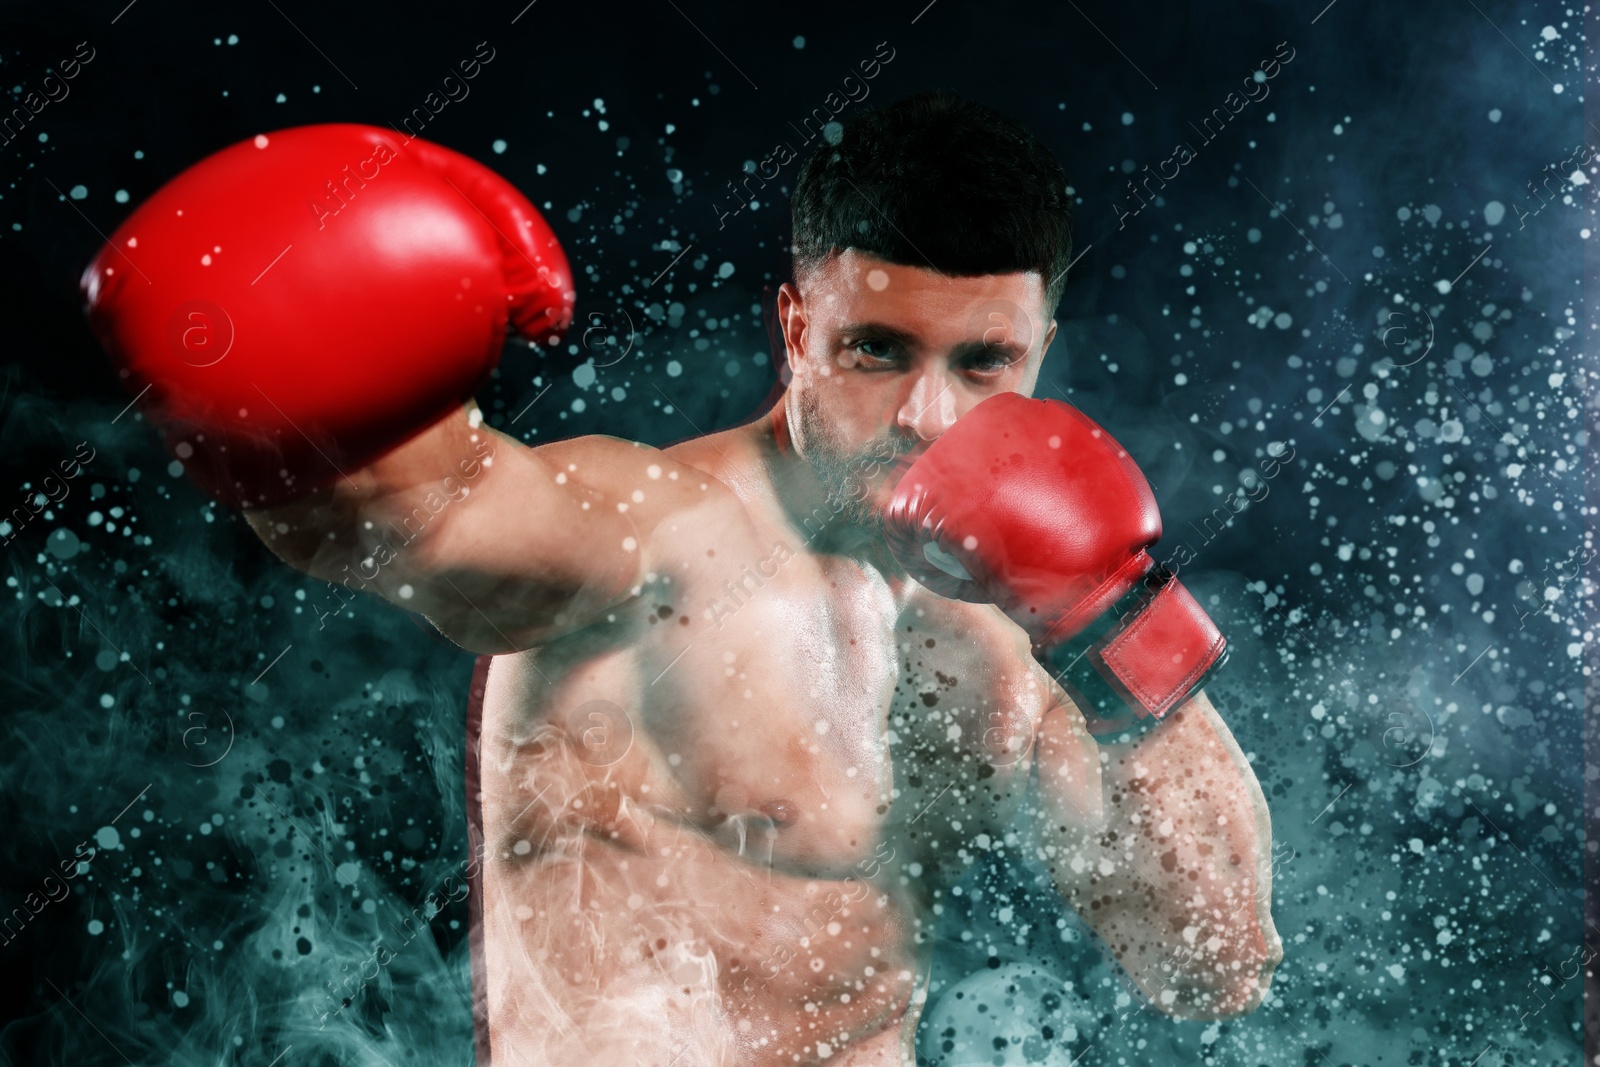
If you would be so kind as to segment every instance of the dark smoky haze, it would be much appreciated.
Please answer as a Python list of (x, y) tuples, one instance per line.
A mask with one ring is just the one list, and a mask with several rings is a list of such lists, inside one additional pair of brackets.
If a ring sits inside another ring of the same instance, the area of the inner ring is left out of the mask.
[[(15, 1065), (472, 1063), (463, 725), (473, 658), (406, 613), (293, 572), (184, 478), (85, 327), (77, 278), (106, 235), (167, 180), (209, 153), (262, 132), (331, 120), (400, 126), (474, 157), (510, 179), (546, 214), (577, 273), (579, 325), (555, 352), (512, 344), (480, 401), (490, 424), (531, 444), (598, 432), (659, 445), (745, 421), (780, 375), (762, 308), (789, 272), (787, 196), (802, 157), (827, 139), (826, 121), (924, 88), (946, 87), (1015, 115), (1053, 148), (1073, 185), (1077, 250), (1037, 393), (1077, 404), (1132, 451), (1158, 495), (1166, 532), (1153, 554), (1176, 568), (1232, 642), (1233, 658), (1209, 692), (1258, 775), (1273, 814), (1273, 911), (1286, 953), (1266, 1004), (1239, 1020), (1180, 1023), (1143, 1007), (1018, 839), (966, 843), (980, 858), (944, 908), (918, 1053), (925, 1064), (1492, 1065), (1577, 1062), (1600, 916), (1584, 899), (1584, 862), (1596, 871), (1583, 739), (1595, 653), (1590, 443), (1596, 407), (1585, 270), (1594, 236), (1599, 127), (1584, 116), (1590, 74), (1583, 10), (1559, 2), (1103, 3), (690, 4), (210, 5), (6, 5), (0, 59), (10, 118), (0, 116), (0, 265), (7, 316), (0, 407), (0, 570), (3, 574), (0, 835), (0, 1058)], [(1026, 1040), (947, 991), (1008, 977), (1011, 998), (1054, 1019), (1055, 1044)]]

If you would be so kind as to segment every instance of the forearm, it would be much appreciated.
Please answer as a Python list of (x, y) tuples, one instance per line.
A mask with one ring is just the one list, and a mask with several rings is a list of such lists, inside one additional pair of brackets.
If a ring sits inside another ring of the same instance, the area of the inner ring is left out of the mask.
[[(1282, 951), (1270, 917), (1270, 823), (1257, 781), (1203, 693), (1169, 715), (1166, 723), (1130, 742), (1097, 746), (1090, 751), (1098, 766), (1098, 815), (1061, 788), (1045, 790), (1058, 806), (1052, 830), (1064, 848), (1055, 880), (1064, 898), (1087, 919), (1140, 988), (1165, 1012), (1201, 1017), (1238, 1014), (1255, 1008)], [(1063, 781), (1058, 745), (1040, 747), (1041, 773)]]
[[(474, 404), (458, 408), (416, 436), (318, 492), (279, 507), (246, 512), (247, 520), (272, 551), (295, 568), (339, 586), (341, 598), (367, 591), (429, 618), (447, 636), (473, 651), (500, 653), (525, 648), (547, 628), (603, 607), (636, 582), (640, 553), (624, 551), (625, 540), (635, 532), (632, 518), (597, 491), (573, 481), (520, 443), (483, 425)], [(611, 553), (596, 550), (599, 545), (615, 546)]]
[(1148, 981), (1158, 997), (1172, 994), (1187, 1000), (1198, 994), (1199, 1006), (1220, 1011), (1245, 1010), (1259, 1002), (1259, 992), (1282, 954), (1270, 916), (1270, 821), (1259, 785), (1225, 727), (1203, 693), (1169, 715), (1169, 721), (1129, 742), (1101, 747), (1106, 822), (1103, 838), (1107, 852), (1139, 867), (1139, 874), (1150, 882), (1151, 925), (1177, 935)]
[(496, 446), (487, 428), (477, 424), (474, 405), (459, 407), (407, 441), (358, 468), (342, 471), (340, 478), (327, 487), (284, 504), (264, 509), (246, 509), (243, 515), (267, 547), (284, 562), (315, 577), (333, 582), (348, 581), (380, 544), (395, 540), (395, 527), (411, 518), (406, 538), (420, 542), (439, 526), (419, 521), (414, 514), (431, 494), (442, 500), (459, 499), (483, 473), (485, 460), (492, 464)]

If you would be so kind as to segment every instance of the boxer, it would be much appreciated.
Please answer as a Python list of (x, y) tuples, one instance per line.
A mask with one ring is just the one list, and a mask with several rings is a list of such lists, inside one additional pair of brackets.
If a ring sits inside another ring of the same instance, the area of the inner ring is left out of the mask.
[(1071, 253), (1069, 200), (1060, 164), (1019, 124), (950, 94), (926, 93), (855, 116), (802, 167), (792, 201), (794, 274), (775, 305), (791, 379), (775, 405), (748, 424), (660, 449), (605, 435), (528, 446), (488, 425), (472, 400), (511, 330), (543, 343), (568, 325), (575, 294), (566, 257), (539, 213), (507, 183), (467, 157), (383, 130), (342, 124), (281, 131), (224, 150), (174, 180), (124, 223), (83, 276), (91, 322), (191, 479), (243, 513), (267, 547), (290, 566), (421, 614), (458, 646), (487, 657), (476, 790), (483, 836), (479, 954), (490, 1055), (504, 1064), (909, 1064), (941, 900), (985, 849), (1035, 860), (1154, 1007), (1176, 1018), (1227, 1019), (1259, 1006), (1283, 951), (1270, 917), (1270, 821), (1258, 782), (1202, 686), (1227, 644), (1179, 581), (1150, 562), (1161, 524), (1148, 484), (1115, 439), (1070, 405), (1033, 398)]

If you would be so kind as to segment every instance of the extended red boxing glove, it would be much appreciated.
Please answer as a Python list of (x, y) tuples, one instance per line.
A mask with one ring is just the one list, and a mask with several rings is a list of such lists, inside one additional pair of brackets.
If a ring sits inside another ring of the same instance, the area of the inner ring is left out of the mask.
[(893, 554), (911, 576), (941, 596), (996, 604), (1032, 636), (1038, 657), (1061, 674), (1060, 680), (1086, 714), (1090, 730), (1102, 741), (1120, 740), (1150, 725), (1196, 692), (1226, 655), (1226, 641), (1192, 595), (1146, 552), (1161, 536), (1160, 516), (1149, 485), (1128, 453), (1098, 425), (1069, 404), (1007, 393), (984, 400), (955, 422), (909, 467), (896, 486), (884, 521)]
[(279, 130), (229, 147), (188, 168), (157, 191), (124, 222), (85, 270), (81, 282), (91, 326), (190, 477), (206, 492), (230, 506), (268, 507), (309, 493), (403, 442), (470, 397), (498, 361), (508, 322), (527, 339), (552, 339), (570, 323), (575, 294), (566, 257), (541, 215), (515, 188), (480, 163), (437, 145), (366, 125), (330, 124)]

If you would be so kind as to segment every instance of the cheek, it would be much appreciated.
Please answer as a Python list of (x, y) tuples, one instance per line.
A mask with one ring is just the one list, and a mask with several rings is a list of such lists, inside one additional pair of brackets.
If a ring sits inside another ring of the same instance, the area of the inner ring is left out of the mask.
[(1021, 367), (1004, 377), (1005, 388), (1032, 398), (1042, 366), (1043, 353), (1037, 356), (1031, 356), (1022, 362)]
[(816, 406), (825, 420), (842, 428), (857, 420), (859, 412), (869, 405), (872, 392), (863, 374), (846, 368), (842, 369), (827, 362), (820, 362), (810, 383)]
[(815, 374), (808, 382), (809, 402), (817, 422), (826, 426), (830, 437), (842, 447), (853, 450), (866, 447), (868, 443), (896, 427), (899, 410), (905, 401), (903, 380), (900, 375), (862, 372), (858, 370), (836, 370), (830, 375)]

